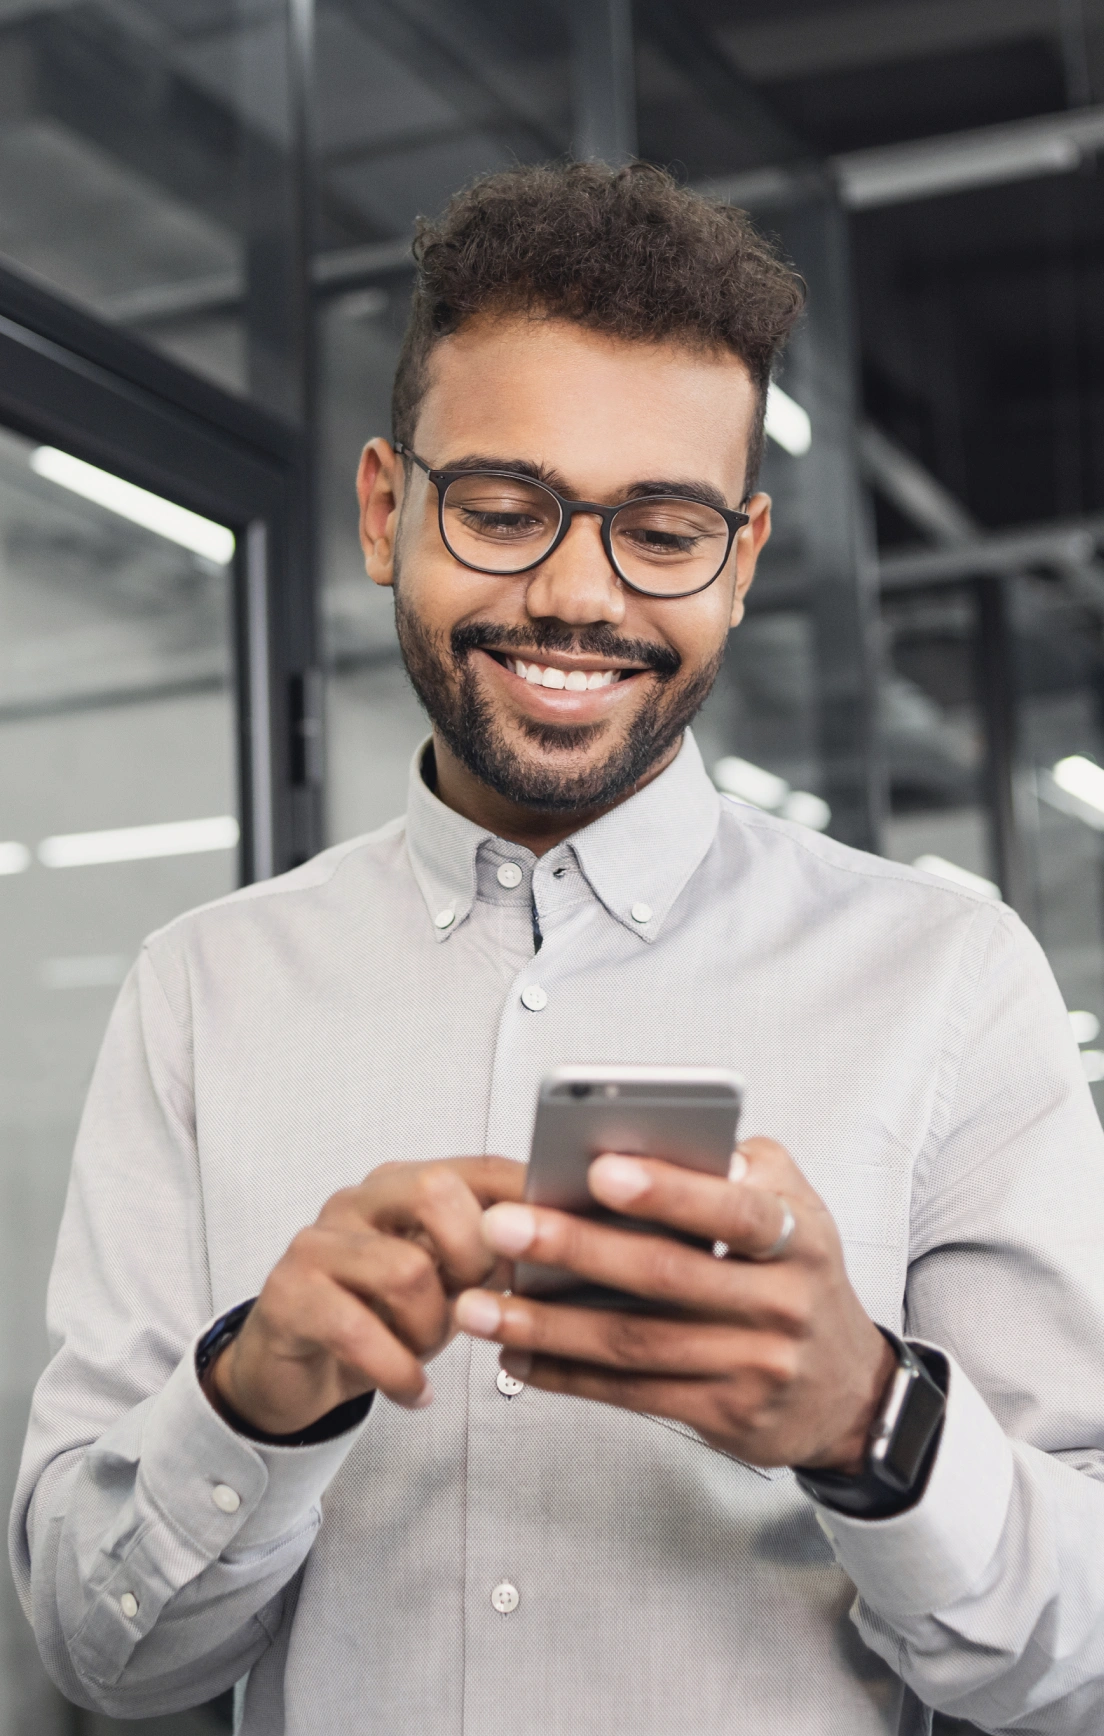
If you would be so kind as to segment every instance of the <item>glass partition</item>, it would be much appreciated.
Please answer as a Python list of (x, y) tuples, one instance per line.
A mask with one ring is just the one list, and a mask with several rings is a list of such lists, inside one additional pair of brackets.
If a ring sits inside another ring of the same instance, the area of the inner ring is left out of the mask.
[[(33, 1384), (46, 1359), (44, 1289), (83, 1099), (113, 1000), (144, 936), (185, 909), (232, 890), (238, 880), (235, 704), (232, 679), (231, 532), (60, 452), (0, 429), (0, 1384), (0, 1478), (5, 1511), (10, 1499)], [(13, 1736), (77, 1729), (45, 1680), (8, 1574), (0, 1576), (0, 1731)]]

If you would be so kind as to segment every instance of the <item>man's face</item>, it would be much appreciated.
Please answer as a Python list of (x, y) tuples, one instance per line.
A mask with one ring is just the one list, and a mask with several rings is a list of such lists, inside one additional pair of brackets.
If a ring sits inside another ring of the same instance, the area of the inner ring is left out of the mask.
[[(437, 490), (417, 467), (404, 471), (385, 442), (373, 441), (361, 465), (362, 536), (369, 573), (379, 583), (395, 583), (397, 628), (407, 669), (441, 739), (470, 772), (505, 799), (545, 813), (610, 806), (667, 760), (716, 677), (729, 628), (739, 620), (759, 549), (769, 533), (769, 500), (760, 494), (743, 507), (752, 514), (717, 581), (696, 595), (676, 599), (643, 596), (627, 588), (608, 563), (597, 517), (579, 515), (554, 554), (531, 572), (504, 577), (474, 572), (452, 557), (438, 533)], [(740, 360), (671, 343), (651, 344), (611, 338), (560, 320), (483, 316), (437, 346), (413, 446), (433, 468), (536, 469), (539, 477), (565, 496), (617, 505), (645, 485), (694, 494), (710, 491), (732, 509), (740, 506), (755, 400), (750, 380)]]

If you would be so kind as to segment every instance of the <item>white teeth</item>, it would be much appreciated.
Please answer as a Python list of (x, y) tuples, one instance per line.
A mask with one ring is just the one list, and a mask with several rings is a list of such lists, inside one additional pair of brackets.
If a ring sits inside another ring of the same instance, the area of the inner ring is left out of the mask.
[(612, 684), (620, 678), (621, 671), (613, 669), (588, 673), (580, 670), (573, 670), (568, 673), (556, 668), (507, 657), (506, 662), (508, 668), (520, 678), (533, 685), (540, 685), (552, 689), (565, 689), (578, 692), (598, 689)]

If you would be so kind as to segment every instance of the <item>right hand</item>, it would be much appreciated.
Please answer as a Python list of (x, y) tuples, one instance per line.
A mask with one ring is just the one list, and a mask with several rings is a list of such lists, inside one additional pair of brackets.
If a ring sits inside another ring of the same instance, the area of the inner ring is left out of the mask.
[(205, 1374), (204, 1387), (217, 1410), (221, 1401), (252, 1428), (276, 1435), (300, 1432), (341, 1403), (374, 1389), (412, 1409), (428, 1404), (433, 1395), (422, 1366), (456, 1334), (452, 1298), (473, 1286), (503, 1288), (509, 1281), (509, 1267), (490, 1252), (481, 1234), (483, 1208), (499, 1201), (521, 1200), (525, 1166), (497, 1156), (418, 1163), (385, 1163), (361, 1184), (330, 1197), (314, 1225), (300, 1232), (270, 1274), (241, 1331)]

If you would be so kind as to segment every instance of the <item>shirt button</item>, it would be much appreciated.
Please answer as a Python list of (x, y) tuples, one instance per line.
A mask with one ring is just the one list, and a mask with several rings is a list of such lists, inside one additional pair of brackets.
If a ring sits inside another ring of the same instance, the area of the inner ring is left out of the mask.
[(214, 1486), (212, 1493), (212, 1499), (217, 1508), (224, 1513), (231, 1514), (237, 1512), (241, 1504), (240, 1495), (233, 1489), (227, 1485), (221, 1483)]
[(497, 1375), (496, 1382), (497, 1389), (504, 1397), (511, 1398), (524, 1390), (524, 1382), (511, 1375), (504, 1369), (500, 1369)]
[(545, 990), (538, 984), (531, 984), (522, 989), (520, 997), (523, 1005), (530, 1011), (537, 1012), (544, 1010), (548, 1003), (548, 996)]
[(508, 861), (501, 864), (497, 871), (497, 880), (502, 887), (509, 889), (516, 888), (521, 882), (523, 878), (523, 871), (517, 863)]
[(438, 929), (446, 929), (452, 925), (455, 920), (455, 912), (451, 909), (445, 909), (437, 913), (434, 919), (435, 925)]
[(124, 1592), (119, 1599), (119, 1606), (124, 1616), (129, 1619), (133, 1619), (138, 1613), (140, 1607), (137, 1599), (131, 1592)]
[(495, 1610), (503, 1614), (512, 1613), (518, 1606), (520, 1600), (519, 1593), (516, 1587), (510, 1583), (504, 1581), (497, 1585), (491, 1593), (491, 1601)]
[(651, 906), (644, 902), (638, 902), (631, 907), (631, 916), (633, 921), (643, 925), (650, 922), (653, 916), (653, 911)]

